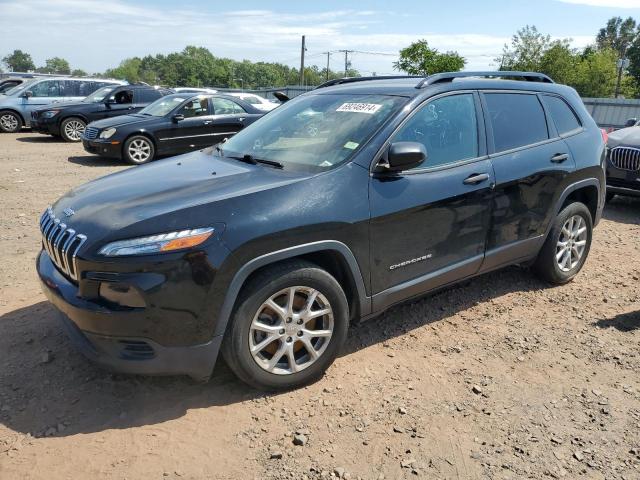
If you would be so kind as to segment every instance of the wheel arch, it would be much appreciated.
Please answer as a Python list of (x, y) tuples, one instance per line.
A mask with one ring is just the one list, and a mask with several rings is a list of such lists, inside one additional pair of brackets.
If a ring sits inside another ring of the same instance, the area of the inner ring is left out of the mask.
[(556, 215), (571, 203), (578, 201), (585, 204), (589, 210), (595, 223), (601, 196), (600, 188), (600, 184), (597, 179), (593, 178), (594, 179), (589, 178), (575, 183), (566, 188), (560, 197), (556, 211)]
[(303, 259), (311, 262), (328, 271), (340, 284), (345, 291), (349, 305), (351, 319), (371, 313), (371, 300), (367, 295), (362, 275), (354, 255), (346, 245), (337, 241), (327, 240), (292, 247), (260, 256), (248, 262), (237, 271), (229, 285), (217, 320), (214, 337), (224, 334), (241, 290), (248, 281), (262, 270), (282, 262), (294, 259)]
[(23, 127), (25, 125), (26, 125), (25, 117), (17, 110), (13, 108), (0, 108), (0, 114), (3, 112), (10, 112), (15, 114), (19, 117), (22, 122)]
[(86, 124), (90, 123), (88, 119), (84, 115), (80, 114), (70, 114), (59, 118), (58, 123), (60, 127), (64, 121), (72, 118), (76, 118), (83, 121)]

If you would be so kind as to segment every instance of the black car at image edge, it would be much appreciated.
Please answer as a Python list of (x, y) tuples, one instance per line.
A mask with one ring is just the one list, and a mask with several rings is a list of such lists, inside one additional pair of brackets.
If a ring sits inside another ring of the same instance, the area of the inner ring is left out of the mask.
[(100, 178), (70, 191), (44, 212), (40, 220), (44, 246), (36, 261), (45, 296), (60, 310), (62, 323), (79, 349), (97, 363), (117, 371), (146, 374), (186, 374), (200, 380), (209, 379), (220, 351), (237, 377), (260, 389), (285, 389), (304, 385), (320, 377), (341, 351), (351, 320), (372, 318), (392, 306), (465, 279), (513, 264), (526, 265), (551, 284), (567, 283), (577, 275), (589, 254), (593, 228), (601, 217), (605, 194), (605, 146), (603, 136), (574, 90), (535, 72), (460, 72), (420, 78), (362, 78), (331, 81), (282, 105), (217, 147), (167, 159)]
[(87, 124), (97, 120), (135, 113), (163, 96), (173, 93), (170, 89), (139, 84), (119, 86), (115, 85), (103, 87), (79, 102), (61, 103), (55, 103), (31, 112), (31, 126), (32, 130), (40, 133), (58, 136), (69, 142), (79, 142)]
[(149, 162), (161, 155), (174, 155), (204, 148), (216, 144), (233, 135), (266, 113), (237, 98), (220, 94), (208, 94), (178, 93), (163, 97), (136, 113), (97, 121), (88, 125), (82, 136), (83, 146), (87, 152), (109, 158), (123, 159), (133, 164), (141, 164)]

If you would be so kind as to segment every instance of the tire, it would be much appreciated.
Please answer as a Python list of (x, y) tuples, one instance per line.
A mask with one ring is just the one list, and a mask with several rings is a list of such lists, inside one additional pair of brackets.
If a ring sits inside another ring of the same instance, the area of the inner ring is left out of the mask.
[[(539, 277), (551, 283), (559, 285), (569, 282), (578, 274), (585, 262), (590, 250), (593, 226), (590, 212), (584, 204), (576, 202), (564, 208), (555, 219), (548, 236), (533, 266)], [(562, 243), (572, 245), (576, 248), (562, 247)], [(568, 230), (572, 230), (572, 235), (567, 235)], [(557, 259), (561, 251), (565, 253)]]
[(153, 160), (155, 155), (155, 147), (153, 141), (149, 138), (143, 135), (135, 135), (126, 140), (123, 147), (123, 158), (129, 163), (136, 165), (144, 164)]
[(606, 203), (607, 203), (611, 202), (616, 195), (616, 194), (611, 192), (607, 192), (606, 195)]
[[(346, 339), (349, 321), (349, 308), (344, 292), (334, 277), (313, 263), (302, 261), (292, 261), (269, 268), (260, 273), (244, 287), (239, 297), (222, 345), (222, 353), (226, 362), (239, 379), (258, 389), (272, 391), (292, 389), (306, 385), (320, 378), (336, 358)], [(304, 317), (309, 312), (318, 313), (326, 310), (330, 312), (305, 321)], [(280, 314), (266, 304), (270, 299), (276, 307), (280, 307)], [(287, 313), (287, 307), (290, 303), (294, 306), (291, 313)], [(270, 326), (270, 334), (260, 330)], [(313, 302), (309, 309), (307, 304), (313, 296)], [(294, 303), (289, 301), (293, 289)], [(322, 333), (322, 336), (314, 336), (313, 332)], [(253, 345), (255, 353), (250, 352)]]
[(85, 129), (86, 125), (85, 121), (77, 117), (70, 117), (63, 120), (60, 125), (60, 136), (64, 141), (69, 142), (77, 142), (81, 141), (81, 136)]
[(14, 112), (4, 110), (6, 111), (0, 111), (0, 131), (7, 133), (15, 133), (20, 131), (23, 125), (23, 121), (19, 114)]

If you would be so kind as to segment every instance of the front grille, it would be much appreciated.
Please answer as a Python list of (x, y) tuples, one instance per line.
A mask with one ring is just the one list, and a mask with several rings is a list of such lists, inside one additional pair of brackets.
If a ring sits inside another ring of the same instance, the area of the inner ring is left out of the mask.
[(628, 147), (616, 147), (610, 151), (610, 159), (612, 164), (619, 169), (631, 171), (636, 171), (640, 170), (640, 149)]
[(94, 127), (86, 127), (84, 131), (84, 137), (87, 139), (94, 139), (97, 137), (99, 129)]
[(76, 256), (81, 247), (88, 238), (84, 235), (78, 233), (56, 218), (51, 207), (48, 207), (40, 219), (40, 228), (43, 238), (43, 247), (46, 251), (53, 262), (61, 272), (70, 278), (77, 281), (77, 275)]

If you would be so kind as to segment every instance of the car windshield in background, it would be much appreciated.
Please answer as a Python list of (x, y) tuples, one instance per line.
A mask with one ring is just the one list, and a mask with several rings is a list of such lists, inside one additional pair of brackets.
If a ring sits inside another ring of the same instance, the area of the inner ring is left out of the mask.
[(243, 158), (247, 155), (255, 159), (277, 162), (288, 168), (317, 171), (328, 169), (343, 163), (356, 152), (377, 130), (394, 113), (408, 100), (404, 97), (381, 95), (316, 94), (297, 98), (285, 104), (237, 134), (222, 145), (223, 156)]
[(182, 96), (178, 97), (174, 96), (167, 96), (159, 99), (149, 105), (140, 111), (140, 113), (145, 115), (161, 117), (166, 115), (183, 102), (189, 97)]
[(117, 86), (107, 86), (109, 87), (104, 87), (97, 90), (93, 93), (85, 98), (82, 102), (91, 103), (99, 103), (104, 101), (105, 99)]
[(26, 81), (4, 92), (4, 95), (8, 96), (12, 96), (17, 94), (23, 91), (28, 89), (27, 87), (31, 86), (34, 82), (34, 80), (29, 80), (31, 81)]

